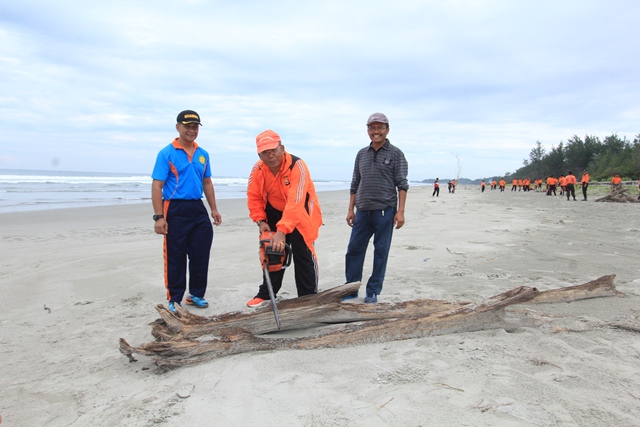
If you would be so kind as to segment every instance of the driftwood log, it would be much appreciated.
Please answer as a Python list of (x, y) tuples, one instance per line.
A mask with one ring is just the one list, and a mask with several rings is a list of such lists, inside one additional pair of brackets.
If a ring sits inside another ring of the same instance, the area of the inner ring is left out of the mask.
[(291, 337), (285, 333), (265, 335), (277, 331), (270, 306), (264, 306), (251, 313), (236, 312), (209, 317), (195, 315), (180, 307), (176, 315), (162, 305), (155, 306), (162, 318), (152, 323), (152, 333), (156, 341), (133, 347), (120, 338), (120, 351), (133, 362), (135, 353), (156, 357), (154, 361), (159, 368), (167, 369), (244, 352), (283, 349), (299, 349), (324, 348), (408, 339), (454, 333), (502, 328), (510, 331), (526, 324), (525, 316), (508, 316), (504, 308), (515, 304), (567, 302), (590, 298), (623, 295), (614, 288), (613, 275), (608, 275), (581, 285), (540, 292), (534, 287), (518, 287), (478, 303), (461, 302), (455, 303), (439, 300), (416, 300), (397, 303), (362, 304), (342, 303), (342, 297), (357, 291), (361, 283), (350, 283), (313, 295), (278, 302), (281, 319), (281, 331), (319, 327), (311, 335)]
[(609, 194), (605, 196), (596, 199), (595, 202), (606, 202), (629, 203), (639, 203), (638, 196), (633, 196), (627, 188), (620, 188), (613, 191)]

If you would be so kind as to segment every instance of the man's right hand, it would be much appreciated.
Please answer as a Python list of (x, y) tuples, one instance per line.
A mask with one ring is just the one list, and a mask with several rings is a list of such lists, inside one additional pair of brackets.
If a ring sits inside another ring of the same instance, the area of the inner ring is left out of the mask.
[(355, 218), (355, 214), (353, 211), (349, 211), (349, 212), (346, 218), (347, 224), (351, 227), (353, 227), (354, 220)]
[(154, 229), (155, 233), (158, 234), (166, 235), (168, 232), (168, 224), (166, 220), (167, 219), (161, 218), (156, 221), (155, 220)]
[(266, 221), (262, 221), (259, 225), (259, 234), (263, 234), (262, 233), (271, 231), (269, 226), (267, 222)]

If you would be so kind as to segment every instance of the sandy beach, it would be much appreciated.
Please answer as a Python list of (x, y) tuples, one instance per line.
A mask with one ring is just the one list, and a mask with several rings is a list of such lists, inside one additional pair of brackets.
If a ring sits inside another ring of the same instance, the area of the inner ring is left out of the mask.
[[(640, 341), (638, 333), (610, 326), (622, 322), (640, 327), (640, 205), (567, 201), (562, 197), (548, 197), (540, 193), (480, 191), (478, 187), (460, 187), (456, 193), (431, 197), (431, 186), (411, 188), (407, 199), (406, 226), (395, 232), (381, 303), (427, 298), (455, 301), (478, 301), (522, 285), (544, 290), (580, 284), (607, 274), (615, 274), (617, 288), (627, 296), (532, 306), (538, 312), (558, 317), (553, 328), (525, 327), (509, 332), (499, 329), (333, 349), (275, 351), (238, 354), (156, 375), (152, 358), (141, 356), (132, 364), (117, 349), (121, 336), (134, 346), (153, 340), (149, 323), (159, 317), (154, 306), (165, 301), (162, 271), (162, 236), (154, 235), (151, 204), (69, 209), (0, 214), (0, 312), (0, 351), (2, 359), (0, 410), (2, 426), (346, 426), (640, 426)], [(261, 280), (257, 228), (248, 217), (244, 199), (218, 200), (224, 223), (215, 229), (207, 297), (210, 307), (188, 311), (208, 316), (234, 311), (251, 311), (244, 303), (255, 294)], [(348, 192), (319, 192), (325, 222), (316, 245), (321, 269), (320, 290), (344, 284), (344, 256), (350, 231), (345, 221)], [(292, 271), (286, 273), (281, 298), (296, 297)], [(365, 264), (365, 278), (371, 268), (371, 254)]]

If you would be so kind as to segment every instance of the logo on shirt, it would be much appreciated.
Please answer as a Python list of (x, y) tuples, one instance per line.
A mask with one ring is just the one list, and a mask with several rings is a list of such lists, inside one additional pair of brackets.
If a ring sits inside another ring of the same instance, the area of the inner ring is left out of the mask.
[(288, 185), (286, 186), (290, 185), (290, 182), (288, 176), (287, 176), (283, 177), (283, 178), (285, 185)]
[(201, 155), (200, 157), (199, 155), (199, 162), (204, 165), (206, 163), (206, 159), (205, 156)]

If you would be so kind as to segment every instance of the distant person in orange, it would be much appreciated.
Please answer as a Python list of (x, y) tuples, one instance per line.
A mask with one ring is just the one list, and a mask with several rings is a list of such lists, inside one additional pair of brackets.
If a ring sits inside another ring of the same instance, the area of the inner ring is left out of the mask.
[(518, 191), (521, 191), (522, 189), (523, 184), (523, 180), (522, 179), (518, 179), (517, 182), (518, 187)]
[(518, 183), (517, 179), (513, 179), (512, 182), (512, 188), (511, 190), (512, 192), (517, 190), (517, 181)]
[(436, 197), (439, 197), (439, 178), (436, 178), (436, 179), (433, 185), (434, 189), (432, 194), (432, 198), (435, 194)]
[(581, 182), (583, 197), (582, 201), (587, 201), (587, 189), (589, 185), (590, 176), (589, 175), (587, 171), (588, 170), (584, 170), (581, 178)]
[(531, 182), (529, 178), (525, 178), (523, 181), (524, 191), (528, 191), (527, 192), (531, 190), (530, 185)]
[(572, 174), (572, 171), (569, 171), (567, 176), (565, 177), (565, 181), (566, 189), (565, 189), (567, 201), (569, 201), (571, 196), (573, 199), (573, 201), (576, 201), (575, 192), (576, 177)]
[(543, 179), (540, 179), (537, 182), (538, 184), (538, 188), (541, 192), (542, 190)]
[(499, 184), (500, 192), (504, 192), (506, 184), (506, 181), (503, 179), (502, 178), (499, 182)]
[(566, 185), (566, 179), (564, 175), (561, 175), (558, 180), (559, 181), (560, 189), (560, 194), (562, 197), (565, 193)]
[(491, 190), (493, 190), (497, 189), (497, 183), (495, 179), (493, 180), (492, 181), (490, 185), (491, 185)]
[(451, 180), (449, 180), (447, 184), (448, 186), (448, 192), (451, 193), (452, 193), (452, 190), (453, 184)]
[(547, 191), (546, 195), (551, 195), (552, 192), (554, 194), (552, 195), (557, 195), (556, 190), (556, 186), (558, 182), (558, 180), (553, 176), (555, 175), (550, 175), (547, 179)]
[(617, 190), (621, 188), (621, 183), (622, 181), (620, 176), (619, 173), (615, 173), (614, 177), (612, 178), (611, 185), (611, 191)]
[(482, 180), (481, 185), (481, 192), (484, 192), (485, 190), (485, 182), (486, 181)]

